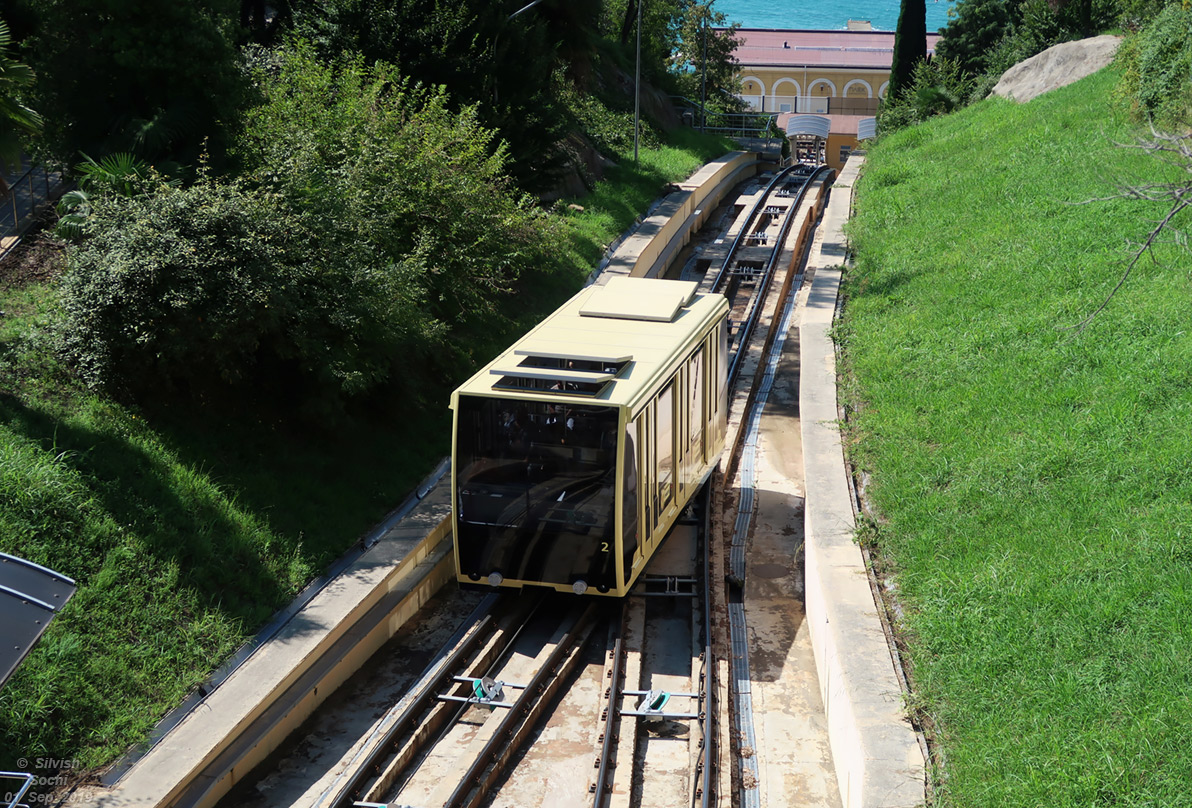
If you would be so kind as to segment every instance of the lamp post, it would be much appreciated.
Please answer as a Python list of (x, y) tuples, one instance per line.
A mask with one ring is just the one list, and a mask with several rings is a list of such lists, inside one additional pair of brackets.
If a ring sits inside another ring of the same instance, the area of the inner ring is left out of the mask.
[[(517, 16), (530, 9), (544, 1), (542, 0), (533, 0), (531, 2), (509, 15), (506, 19), (506, 24)], [(495, 61), (498, 55), (497, 48), (497, 44), (503, 29), (498, 30), (493, 42), (493, 56)], [(496, 76), (494, 71), (493, 81), (494, 87), (493, 97), (494, 103), (499, 102)]]
[(634, 164), (636, 169), (639, 163), (640, 102), (641, 43), (642, 7), (644, 0), (638, 0), (637, 7), (637, 25), (635, 71), (635, 101), (634, 124)]
[(704, 12), (701, 16), (701, 24), (703, 31), (703, 47), (702, 70), (701, 93), (701, 125), (700, 129), (701, 133), (705, 132), (706, 122), (707, 58), (707, 44), (708, 28), (707, 7), (705, 7)]

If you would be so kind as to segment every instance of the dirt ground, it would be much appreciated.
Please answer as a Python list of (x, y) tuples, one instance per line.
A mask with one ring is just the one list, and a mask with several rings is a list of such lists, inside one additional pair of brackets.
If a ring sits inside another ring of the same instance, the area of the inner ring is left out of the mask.
[(47, 281), (62, 273), (65, 255), (62, 245), (49, 237), (49, 230), (37, 229), (26, 234), (20, 243), (0, 260), (0, 291), (19, 288), (28, 284)]

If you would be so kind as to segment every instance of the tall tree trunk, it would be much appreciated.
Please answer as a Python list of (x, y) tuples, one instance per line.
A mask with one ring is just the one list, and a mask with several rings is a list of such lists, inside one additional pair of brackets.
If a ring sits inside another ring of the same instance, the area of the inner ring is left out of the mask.
[(639, 0), (630, 0), (627, 4), (625, 14), (621, 28), (620, 39), (622, 45), (628, 44), (637, 15), (637, 4)]

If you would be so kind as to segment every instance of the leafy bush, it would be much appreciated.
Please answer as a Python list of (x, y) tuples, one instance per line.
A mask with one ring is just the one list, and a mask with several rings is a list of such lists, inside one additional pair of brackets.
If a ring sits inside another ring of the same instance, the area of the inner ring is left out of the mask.
[(507, 150), (479, 120), (476, 106), (452, 110), (445, 90), (415, 87), (384, 62), (367, 67), (359, 57), (333, 66), (317, 62), (309, 48), (300, 45), (257, 69), (256, 81), (267, 102), (248, 113), (246, 133), (239, 152), (251, 177), (321, 225), (321, 238), (352, 259), (357, 267), (399, 291), (405, 300), (420, 307), (403, 319), (420, 322), (426, 339), (437, 340), (449, 327), (483, 326), (496, 314), (498, 298), (512, 291), (523, 276), (550, 266), (548, 248), (555, 223), (516, 189), (506, 175)]
[(1192, 8), (1172, 2), (1142, 31), (1128, 38), (1120, 48), (1117, 60), (1123, 68), (1123, 77), (1117, 89), (1117, 97), (1125, 99), (1138, 116), (1153, 119), (1163, 124), (1192, 121)]
[[(57, 211), (60, 217), (55, 228), (55, 234), (61, 238), (78, 239), (82, 237), (84, 224), (94, 195), (103, 193), (133, 196), (149, 191), (160, 181), (153, 168), (146, 162), (127, 152), (120, 152), (107, 155), (98, 161), (84, 154), (84, 161), (76, 166), (77, 188), (66, 193), (58, 200)], [(175, 180), (167, 184), (178, 184)]]
[[(583, 133), (603, 155), (617, 157), (632, 150), (634, 139), (634, 114), (630, 111), (616, 110), (593, 94), (579, 91), (561, 70), (555, 73), (555, 92), (578, 123)], [(662, 144), (658, 133), (648, 120), (641, 118), (640, 123), (639, 145), (651, 149), (657, 148)]]
[(220, 184), (203, 175), (193, 187), (180, 190), (161, 181), (148, 194), (132, 197), (109, 194), (93, 201), (64, 284), (64, 347), (87, 382), (140, 392), (163, 384), (176, 391), (210, 398), (231, 384), (278, 400), (298, 400), (307, 411), (323, 414), (391, 379), (413, 391), (461, 372), (462, 351), (444, 338), (454, 329), (490, 330), (501, 321), (498, 300), (513, 291), (523, 275), (546, 266), (552, 220), (516, 194), (504, 173), (506, 151), (478, 121), (475, 108), (451, 111), (444, 91), (412, 87), (388, 64), (366, 68), (359, 58), (334, 67), (320, 64), (302, 47), (259, 64), (256, 76), (266, 103), (250, 112), (240, 155), (249, 175), (244, 182)]
[(1157, 17), (1172, 0), (1118, 0), (1121, 11), (1120, 23), (1128, 30), (1138, 30)]
[(228, 384), (300, 382), (319, 399), (334, 400), (366, 389), (387, 374), (386, 352), (395, 340), (378, 326), (391, 324), (381, 306), (387, 295), (383, 279), (322, 258), (325, 254), (317, 240), (303, 235), (308, 229), (277, 197), (249, 192), (237, 184), (218, 184), (205, 178), (186, 190), (162, 183), (152, 193), (136, 197), (110, 196), (95, 199), (84, 225), (84, 241), (72, 252), (63, 282), (63, 346), (85, 380), (96, 386), (119, 386), (134, 392), (162, 387), (205, 396)]
[(910, 86), (899, 99), (885, 102), (879, 112), (878, 121), (879, 133), (884, 134), (925, 120), (931, 116), (950, 112), (966, 104), (973, 90), (973, 78), (960, 67), (959, 63), (942, 57), (929, 61), (924, 60), (916, 63)]

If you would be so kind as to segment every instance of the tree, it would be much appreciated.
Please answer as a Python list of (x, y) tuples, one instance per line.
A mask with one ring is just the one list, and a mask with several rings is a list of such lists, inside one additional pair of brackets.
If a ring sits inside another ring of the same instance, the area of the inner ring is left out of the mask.
[(382, 62), (369, 65), (360, 56), (332, 65), (322, 64), (310, 49), (301, 46), (278, 54), (279, 64), (268, 74), (256, 73), (266, 102), (246, 115), (246, 133), (238, 153), (251, 177), (291, 199), (296, 206), (338, 221), (348, 246), (367, 243), (373, 256), (360, 255), (379, 271), (412, 271), (411, 282), (421, 289), (419, 302), (431, 315), (452, 324), (496, 310), (494, 295), (509, 290), (522, 271), (530, 271), (543, 256), (549, 221), (515, 190), (505, 172), (509, 156), (493, 130), (484, 126), (474, 105), (455, 110), (445, 89), (419, 87), (400, 75), (394, 66)]
[(739, 89), (738, 66), (734, 53), (741, 41), (735, 36), (740, 24), (734, 23), (730, 26), (725, 15), (714, 10), (712, 0), (689, 2), (684, 9), (677, 28), (677, 40), (671, 60), (671, 69), (681, 94), (693, 100), (700, 100), (706, 96), (709, 106), (716, 108), (737, 104), (736, 94)]
[(311, 230), (325, 260), (374, 280), (385, 290), (381, 316), (374, 317), (381, 327), (402, 335), (403, 349), (389, 360), (402, 363), (402, 378), (416, 392), (427, 377), (452, 375), (461, 369), (458, 334), (490, 334), (502, 326), (498, 303), (535, 275), (553, 270), (548, 248), (556, 234), (554, 221), (518, 192), (506, 173), (508, 156), (495, 131), (483, 125), (475, 104), (456, 109), (444, 89), (419, 86), (400, 75), (393, 65), (355, 57), (332, 64), (322, 63), (309, 45), (276, 52), (254, 72), (265, 103), (246, 113), (245, 135), (237, 153), (248, 176), (265, 192), (284, 198)]
[[(11, 38), (7, 24), (0, 19), (0, 165), (6, 173), (20, 163), (26, 138), (40, 133), (43, 125), (41, 115), (21, 102), (21, 92), (34, 84), (34, 73), (28, 66), (16, 61), (9, 56)], [(6, 181), (0, 175), (0, 194), (7, 195), (9, 190)]]
[(890, 79), (887, 94), (888, 99), (897, 100), (904, 95), (913, 82), (913, 75), (916, 64), (927, 58), (926, 41), (926, 7), (925, 0), (902, 0), (900, 13), (896, 30)]
[(446, 87), (457, 104), (476, 104), (481, 123), (497, 130), (509, 147), (509, 171), (527, 190), (541, 190), (551, 185), (564, 162), (557, 146), (567, 136), (567, 117), (552, 91), (552, 75), (564, 57), (571, 65), (589, 62), (594, 56), (600, 0), (545, 0), (524, 13), (512, 15), (527, 4), (522, 0), (296, 0), (292, 4), (294, 33), (313, 44), (321, 58), (334, 59), (346, 52), (360, 53), (367, 60), (394, 63), (407, 78), (425, 85)]
[(165, 4), (143, 0), (39, 0), (31, 5), (37, 14), (37, 27), (24, 44), (39, 78), (36, 101), (46, 119), (46, 145), (62, 162), (73, 163), (81, 152), (98, 158), (115, 151), (129, 151), (153, 163), (168, 160), (196, 163), (205, 145), (218, 156), (226, 140), (226, 123), (240, 104), (242, 83), (235, 37), (239, 6), (236, 0), (174, 0)]
[(976, 75), (984, 73), (990, 66), (990, 58), (999, 43), (1009, 30), (1010, 20), (1003, 0), (959, 0), (956, 6), (949, 11), (950, 21), (941, 32), (941, 37), (936, 50), (939, 56), (953, 60), (969, 73)]

